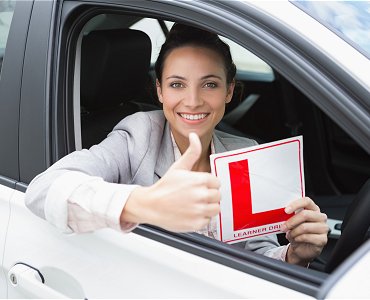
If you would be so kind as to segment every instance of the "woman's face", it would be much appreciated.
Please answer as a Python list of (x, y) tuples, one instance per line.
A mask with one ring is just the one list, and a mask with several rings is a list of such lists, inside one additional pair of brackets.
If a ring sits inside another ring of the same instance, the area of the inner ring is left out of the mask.
[(224, 63), (220, 55), (211, 49), (191, 46), (185, 46), (171, 50), (164, 63), (161, 85), (157, 80), (157, 91), (159, 99), (163, 105), (164, 113), (177, 143), (188, 140), (188, 136), (190, 132), (194, 132), (198, 134), (201, 140), (210, 141), (213, 131), (215, 127), (223, 117), (225, 109), (225, 104), (231, 101), (234, 87), (234, 83), (228, 85), (226, 81), (226, 73)]

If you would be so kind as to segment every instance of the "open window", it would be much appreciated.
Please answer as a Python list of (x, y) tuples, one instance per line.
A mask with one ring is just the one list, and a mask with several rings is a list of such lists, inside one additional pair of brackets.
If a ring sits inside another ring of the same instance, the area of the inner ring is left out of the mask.
[[(346, 211), (358, 191), (370, 175), (370, 161), (369, 154), (357, 144), (355, 139), (334, 122), (333, 118), (315, 104), (305, 90), (299, 88), (299, 83), (289, 78), (274, 65), (273, 56), (261, 55), (254, 48), (240, 42), (240, 36), (229, 34), (216, 25), (211, 29), (217, 31), (230, 45), (238, 68), (237, 79), (242, 87), (239, 92), (238, 97), (229, 104), (224, 118), (220, 124), (219, 129), (232, 133), (253, 138), (260, 143), (268, 142), (298, 135), (303, 135), (305, 164), (306, 194), (314, 199), (324, 212), (328, 215), (331, 228), (328, 244), (320, 257), (311, 264), (309, 269), (299, 268), (251, 253), (247, 253), (237, 245), (226, 245), (196, 234), (175, 234), (149, 226), (140, 226), (135, 232), (141, 235), (184, 250), (242, 271), (263, 277), (266, 270), (273, 271), (270, 281), (298, 289), (296, 283), (292, 283), (291, 276), (300, 279), (298, 286), (309, 285), (312, 292), (320, 286), (327, 276), (325, 266), (340, 235), (340, 227)], [(153, 14), (147, 10), (126, 12), (123, 8), (116, 6), (85, 14), (83, 20), (73, 20), (77, 25), (74, 30), (75, 47), (70, 49), (74, 75), (72, 104), (74, 140), (75, 149), (87, 148), (103, 139), (118, 121), (130, 114), (140, 111), (160, 109), (156, 97), (154, 83), (153, 63), (168, 30), (173, 22), (188, 22), (196, 26), (205, 26), (194, 17), (188, 20), (176, 19), (169, 14)], [(260, 266), (262, 271), (257, 271), (250, 266), (254, 264)], [(283, 235), (278, 237), (282, 244), (287, 243)], [(120, 76), (125, 77), (124, 81), (115, 80)], [(259, 57), (269, 58), (263, 60)]]

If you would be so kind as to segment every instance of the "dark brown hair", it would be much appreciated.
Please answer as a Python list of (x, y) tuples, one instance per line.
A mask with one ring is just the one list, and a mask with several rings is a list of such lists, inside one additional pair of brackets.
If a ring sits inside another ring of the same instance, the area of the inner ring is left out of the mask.
[(170, 52), (175, 49), (186, 46), (204, 47), (212, 50), (219, 54), (223, 59), (225, 67), (227, 84), (231, 84), (234, 79), (236, 72), (236, 67), (232, 59), (229, 46), (219, 38), (217, 34), (198, 28), (187, 25), (175, 23), (168, 34), (165, 42), (162, 46), (159, 55), (155, 64), (155, 70), (157, 79), (161, 84), (162, 75), (165, 61)]

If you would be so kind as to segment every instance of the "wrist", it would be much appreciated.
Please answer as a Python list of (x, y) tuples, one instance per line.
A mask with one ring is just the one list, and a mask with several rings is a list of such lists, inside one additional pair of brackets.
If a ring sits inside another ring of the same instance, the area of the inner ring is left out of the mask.
[(303, 259), (295, 253), (295, 252), (292, 245), (290, 244), (289, 244), (287, 249), (285, 261), (292, 264), (299, 265), (304, 267), (308, 267), (310, 260), (307, 260)]
[(127, 223), (136, 223), (140, 224), (145, 223), (150, 223), (148, 213), (149, 209), (147, 207), (149, 202), (148, 199), (149, 192), (146, 190), (149, 188), (140, 186), (132, 190), (128, 198), (120, 216), (120, 224)]

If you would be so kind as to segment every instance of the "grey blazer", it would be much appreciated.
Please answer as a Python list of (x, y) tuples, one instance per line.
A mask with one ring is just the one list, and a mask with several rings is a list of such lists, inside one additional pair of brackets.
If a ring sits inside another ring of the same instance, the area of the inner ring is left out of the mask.
[[(117, 124), (108, 137), (99, 144), (92, 146), (89, 150), (85, 149), (71, 153), (57, 162), (44, 172), (36, 177), (30, 184), (26, 193), (25, 201), (30, 210), (40, 217), (45, 218), (44, 208), (46, 196), (49, 188), (55, 179), (66, 172), (73, 171), (83, 172), (88, 175), (100, 177), (107, 182), (125, 184), (133, 184), (145, 186), (152, 185), (165, 174), (174, 161), (174, 154), (169, 125), (164, 116), (163, 111), (140, 112), (127, 117)], [(238, 137), (219, 131), (215, 131), (213, 137), (214, 146), (217, 153), (255, 145), (255, 141), (245, 138)], [(275, 236), (254, 238), (247, 242), (245, 247), (260, 253), (264, 253), (268, 250), (278, 246)]]

